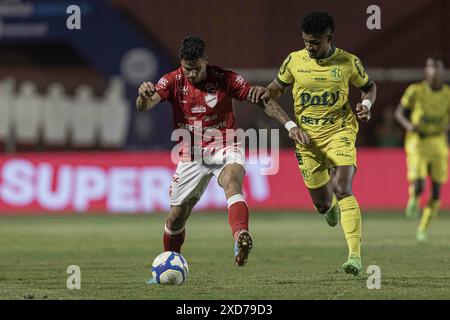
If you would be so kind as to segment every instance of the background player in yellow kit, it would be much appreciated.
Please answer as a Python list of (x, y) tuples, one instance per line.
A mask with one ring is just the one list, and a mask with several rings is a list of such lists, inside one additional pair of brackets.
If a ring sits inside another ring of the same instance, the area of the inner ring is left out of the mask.
[(441, 185), (447, 181), (448, 175), (448, 140), (447, 133), (449, 124), (450, 104), (450, 87), (443, 82), (444, 64), (441, 59), (428, 58), (425, 67), (425, 80), (411, 85), (407, 88), (396, 110), (396, 118), (406, 131), (405, 142), (405, 149), (407, 157), (407, 176), (410, 184), (409, 191), (409, 200), (405, 212), (406, 218), (414, 218), (419, 216), (419, 199), (424, 189), (426, 176), (430, 176), (432, 183), (431, 196), (424, 210), (416, 235), (418, 241), (426, 241), (426, 232), (430, 219), (437, 215), (440, 205), (440, 195)]
[(275, 80), (270, 83), (266, 90), (256, 88), (251, 94), (255, 99), (277, 98), (283, 94), (288, 86), (293, 85), (293, 92), (296, 122), (309, 137), (310, 144), (296, 144), (296, 153), (301, 172), (314, 204), (319, 212), (326, 215), (326, 220), (331, 227), (337, 225), (340, 216), (349, 250), (348, 260), (343, 265), (345, 272), (355, 275), (360, 274), (362, 268), (360, 247), (361, 237), (361, 215), (358, 203), (352, 191), (352, 183), (356, 168), (356, 151), (355, 142), (358, 129), (358, 123), (349, 103), (349, 84), (360, 89), (362, 102), (357, 104), (356, 109), (358, 118), (367, 122), (371, 116), (370, 109), (376, 98), (376, 85), (367, 75), (360, 60), (355, 56), (332, 45), (334, 26), (333, 18), (327, 13), (320, 11), (312, 11), (303, 18), (301, 26), (303, 31), (304, 49), (290, 53), (283, 63)]

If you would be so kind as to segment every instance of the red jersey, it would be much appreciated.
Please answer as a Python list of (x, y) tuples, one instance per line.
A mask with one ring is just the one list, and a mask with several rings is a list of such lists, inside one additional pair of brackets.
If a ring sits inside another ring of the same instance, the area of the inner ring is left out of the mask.
[[(245, 100), (250, 89), (250, 84), (241, 76), (234, 72), (221, 69), (220, 67), (207, 65), (206, 78), (201, 82), (195, 85), (190, 83), (183, 73), (181, 67), (174, 71), (163, 76), (156, 85), (156, 91), (160, 96), (163, 101), (167, 101), (172, 104), (173, 110), (175, 129), (179, 128), (188, 130), (192, 134), (197, 133), (200, 123), (202, 130), (202, 137), (211, 129), (216, 129), (222, 134), (223, 140), (218, 142), (225, 144), (226, 132), (227, 129), (235, 129), (235, 118), (232, 105), (232, 99)], [(208, 146), (211, 142), (202, 140), (202, 148)]]

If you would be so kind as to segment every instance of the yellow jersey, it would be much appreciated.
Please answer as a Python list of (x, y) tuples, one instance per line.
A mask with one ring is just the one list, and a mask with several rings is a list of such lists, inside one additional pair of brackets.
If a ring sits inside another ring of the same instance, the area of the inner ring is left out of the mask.
[(312, 139), (326, 137), (342, 130), (351, 130), (356, 134), (358, 130), (358, 123), (349, 103), (349, 85), (363, 89), (372, 84), (361, 62), (356, 56), (341, 49), (334, 47), (332, 52), (327, 58), (321, 59), (310, 58), (306, 49), (299, 50), (288, 55), (280, 68), (277, 77), (277, 81), (284, 86), (293, 85), (292, 91), (294, 100), (295, 118), (297, 123)]
[(417, 130), (427, 136), (446, 135), (449, 124), (450, 110), (450, 88), (446, 83), (438, 90), (433, 90), (425, 80), (420, 82), (412, 84), (407, 88), (401, 99), (401, 105), (405, 108), (411, 111), (410, 118), (411, 123), (416, 126)]

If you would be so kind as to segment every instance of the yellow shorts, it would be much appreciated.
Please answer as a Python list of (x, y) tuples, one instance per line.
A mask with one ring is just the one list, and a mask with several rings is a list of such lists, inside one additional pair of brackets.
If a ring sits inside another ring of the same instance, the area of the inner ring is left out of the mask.
[(299, 164), (299, 168), (301, 172), (306, 186), (310, 189), (317, 189), (327, 184), (330, 179), (329, 170), (331, 167), (352, 165), (356, 167), (356, 146), (355, 148), (356, 135), (353, 131), (345, 130), (336, 133), (324, 139), (313, 139), (310, 146), (296, 145), (295, 151)]
[(429, 176), (435, 182), (442, 184), (446, 182), (448, 178), (448, 166), (449, 156), (448, 145), (446, 139), (437, 139), (430, 138), (421, 140), (415, 139), (406, 139), (405, 149), (407, 157), (407, 175), (408, 181), (422, 180)]

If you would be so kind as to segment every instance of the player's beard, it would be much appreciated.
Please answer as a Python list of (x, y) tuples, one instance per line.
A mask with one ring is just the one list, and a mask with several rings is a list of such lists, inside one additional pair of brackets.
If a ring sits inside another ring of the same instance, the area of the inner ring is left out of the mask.
[(188, 80), (191, 84), (195, 85), (200, 83), (207, 77), (198, 76), (200, 77), (192, 78), (188, 78)]
[(200, 74), (196, 77), (194, 78), (188, 78), (188, 80), (191, 84), (195, 85), (200, 83), (204, 80), (206, 79), (206, 67), (205, 70)]

